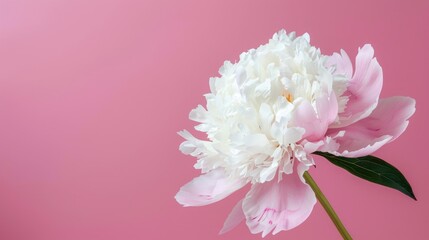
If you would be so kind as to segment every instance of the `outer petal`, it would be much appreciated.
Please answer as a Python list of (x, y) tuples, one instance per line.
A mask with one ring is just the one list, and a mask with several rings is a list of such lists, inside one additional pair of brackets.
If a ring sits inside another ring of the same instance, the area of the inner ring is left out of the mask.
[[(330, 149), (330, 152), (339, 155), (349, 157), (358, 157), (371, 154), (385, 144), (392, 141), (404, 132), (408, 124), (407, 119), (411, 117), (415, 111), (415, 100), (408, 97), (390, 97), (392, 98), (381, 99), (376, 109), (372, 112), (370, 116), (344, 128), (330, 130), (328, 136), (334, 136), (338, 149)], [(337, 136), (340, 131), (344, 131), (344, 135)]]
[[(330, 127), (343, 127), (351, 124), (370, 115), (377, 105), (382, 86), (383, 79), (382, 68), (374, 57), (374, 51), (371, 45), (365, 44), (359, 51), (356, 58), (356, 68), (353, 76), (348, 84), (346, 92), (342, 95), (348, 96), (348, 101), (344, 111), (339, 114), (339, 122)], [(338, 56), (331, 57), (331, 61), (336, 61), (339, 68), (339, 72), (348, 75), (349, 71), (347, 65), (351, 64), (346, 54), (342, 58)]]
[(181, 188), (175, 197), (177, 201), (185, 207), (190, 206), (201, 206), (210, 204), (218, 201), (223, 199), (242, 187), (247, 183), (243, 180), (236, 180), (228, 178), (225, 174), (224, 170), (218, 168), (200, 176), (195, 178)]
[(234, 228), (245, 219), (244, 212), (243, 214), (242, 206), (243, 200), (240, 200), (234, 207), (231, 212), (228, 216), (225, 222), (223, 227), (219, 233), (219, 234), (223, 234), (233, 229)]
[[(311, 212), (316, 202), (315, 194), (307, 184), (303, 183), (300, 177), (304, 169), (298, 169), (298, 171), (291, 174), (285, 174), (280, 182), (274, 181), (267, 182), (263, 184), (254, 184), (243, 201), (243, 211), (246, 218), (246, 222), (251, 232), (255, 234), (262, 232), (263, 237), (267, 235), (271, 230), (275, 234), (283, 230), (288, 230), (297, 226), (307, 219)], [(298, 168), (303, 168), (308, 169), (300, 163)]]

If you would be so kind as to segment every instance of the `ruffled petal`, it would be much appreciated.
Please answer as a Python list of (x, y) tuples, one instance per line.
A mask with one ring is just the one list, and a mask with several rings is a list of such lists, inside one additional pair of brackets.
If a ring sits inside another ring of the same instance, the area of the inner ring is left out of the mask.
[(336, 144), (329, 143), (330, 146), (336, 146), (336, 149), (325, 149), (334, 154), (349, 157), (358, 157), (371, 154), (385, 144), (392, 141), (404, 132), (408, 124), (408, 119), (412, 116), (415, 111), (415, 100), (408, 97), (389, 97), (391, 98), (381, 99), (376, 109), (366, 118), (346, 127), (337, 129), (333, 129), (328, 132), (328, 137), (336, 143)]
[(189, 206), (202, 206), (210, 204), (218, 201), (223, 199), (242, 187), (246, 184), (246, 180), (236, 179), (231, 179), (226, 176), (224, 170), (219, 168), (206, 173), (199, 176), (180, 188), (179, 192), (175, 196), (176, 201), (186, 207)]
[(181, 130), (183, 131), (178, 132), (179, 135), (186, 139), (186, 141), (182, 142), (179, 147), (179, 150), (183, 153), (187, 155), (195, 156), (199, 156), (206, 151), (207, 147), (209, 143), (206, 141), (201, 140), (196, 138), (190, 133), (186, 130)]
[(305, 184), (300, 176), (307, 167), (300, 163), (298, 167), (298, 171), (291, 174), (285, 174), (280, 182), (276, 181), (272, 181), (261, 184), (254, 184), (244, 199), (242, 205), (244, 214), (246, 218), (246, 222), (252, 234), (261, 233), (264, 238), (271, 230), (275, 234), (283, 230), (288, 230), (293, 228), (305, 221), (310, 214), (316, 202), (315, 194), (309, 186)]
[[(382, 69), (378, 62), (374, 57), (374, 51), (371, 45), (365, 44), (359, 51), (356, 58), (356, 68), (353, 76), (347, 86), (347, 89), (343, 95), (348, 97), (348, 100), (344, 112), (339, 114), (339, 121), (332, 125), (331, 127), (344, 127), (360, 120), (370, 115), (377, 105), (377, 104), (382, 87), (383, 79)], [(350, 68), (346, 65), (352, 64), (346, 55), (342, 57), (335, 56), (331, 61), (336, 61), (341, 73), (348, 75)]]
[(329, 57), (327, 62), (326, 65), (329, 66), (333, 66), (334, 64), (335, 68), (336, 66), (335, 73), (344, 75), (348, 78), (352, 78), (353, 70), (352, 63), (348, 55), (345, 51), (341, 49), (340, 54), (339, 53), (335, 53), (331, 56)]

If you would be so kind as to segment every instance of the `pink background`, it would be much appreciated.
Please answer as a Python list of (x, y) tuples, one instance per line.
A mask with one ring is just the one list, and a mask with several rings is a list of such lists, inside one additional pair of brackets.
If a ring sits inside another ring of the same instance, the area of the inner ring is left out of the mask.
[[(191, 129), (194, 123), (187, 119), (188, 112), (199, 103), (204, 103), (202, 95), (208, 91), (208, 78), (215, 75), (224, 60), (236, 60), (241, 52), (263, 44), (279, 29), (311, 33), (312, 43), (328, 54), (343, 48), (353, 57), (360, 45), (371, 43), (384, 70), (384, 88), (381, 96), (406, 95), (417, 99), (417, 110), (406, 133), (396, 141), (375, 153), (399, 168), (409, 180), (418, 198), (417, 202), (396, 191), (363, 181), (321, 159), (317, 160), (317, 168), (311, 171), (355, 239), (426, 239), (429, 208), (427, 139), (428, 101), (429, 8), (428, 1), (310, 1), (300, 0), (266, 1), (176, 1), (100, 0), (96, 1), (22, 0), (0, 0), (0, 239), (64, 240), (155, 239), (260, 239), (260, 235), (251, 235), (244, 224), (226, 235), (217, 234), (231, 209), (247, 190), (240, 191), (223, 201), (206, 207), (184, 208), (175, 203), (174, 195), (182, 185), (199, 173), (191, 167), (196, 159), (182, 155), (177, 149), (182, 139), (175, 133), (184, 128)], [(316, 206), (310, 218), (296, 229), (273, 236), (269, 235), (266, 239), (341, 239), (320, 205)]]

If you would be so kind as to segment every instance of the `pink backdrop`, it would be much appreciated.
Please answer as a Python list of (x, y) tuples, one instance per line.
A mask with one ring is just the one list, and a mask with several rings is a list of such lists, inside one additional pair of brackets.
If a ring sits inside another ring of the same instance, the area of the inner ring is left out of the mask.
[[(217, 234), (231, 209), (247, 190), (238, 192), (222, 202), (199, 208), (182, 208), (173, 199), (179, 187), (199, 173), (191, 167), (196, 159), (182, 155), (177, 149), (182, 139), (175, 133), (183, 128), (191, 129), (194, 123), (187, 119), (188, 112), (199, 103), (204, 103), (202, 95), (208, 91), (208, 78), (215, 75), (224, 60), (236, 60), (241, 52), (264, 43), (279, 29), (311, 34), (313, 43), (327, 54), (342, 48), (354, 56), (358, 47), (371, 42), (384, 72), (383, 96), (406, 95), (417, 99), (417, 110), (406, 133), (396, 141), (375, 154), (388, 160), (404, 173), (414, 188), (418, 201), (414, 201), (399, 192), (362, 181), (321, 159), (311, 172), (353, 235), (357, 239), (426, 239), (429, 216), (428, 161), (427, 152), (428, 90), (429, 36), (427, 30), (429, 6), (426, 0), (416, 1), (319, 1), (293, 0), (271, 1), (195, 1), (81, 0), (77, 1), (41, 0), (0, 0), (0, 239), (17, 240), (30, 239), (34, 240), (185, 239), (260, 239), (260, 235), (251, 235), (244, 224), (222, 237)], [(266, 239), (341, 239), (320, 205), (316, 206), (310, 218), (296, 229), (273, 236), (269, 235)]]

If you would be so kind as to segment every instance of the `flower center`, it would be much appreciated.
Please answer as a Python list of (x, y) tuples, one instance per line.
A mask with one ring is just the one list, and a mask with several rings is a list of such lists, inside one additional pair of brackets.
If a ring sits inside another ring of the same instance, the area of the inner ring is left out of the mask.
[(294, 99), (292, 95), (293, 94), (288, 93), (290, 92), (284, 91), (282, 95), (288, 102), (292, 103)]

